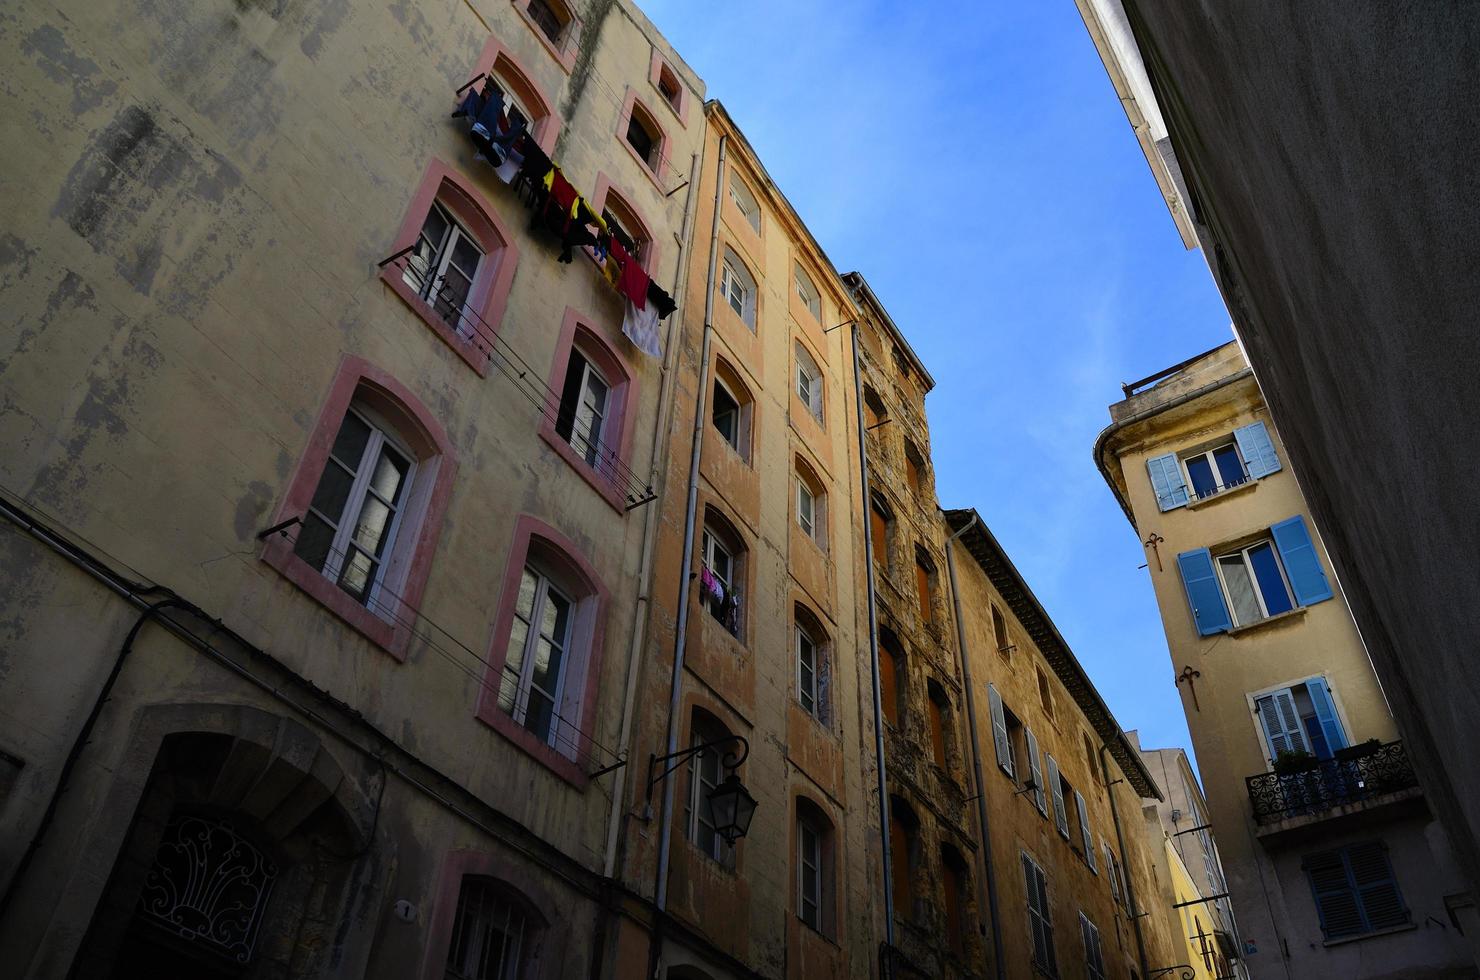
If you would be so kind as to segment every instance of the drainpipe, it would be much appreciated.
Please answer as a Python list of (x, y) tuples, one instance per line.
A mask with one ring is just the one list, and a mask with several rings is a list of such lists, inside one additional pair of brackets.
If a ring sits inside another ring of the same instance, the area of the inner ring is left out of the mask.
[[(701, 453), (706, 421), (709, 364), (713, 332), (712, 322), (719, 223), (728, 135), (722, 134), (719, 141), (715, 195), (707, 271), (703, 330), (688, 480), (682, 556), (665, 753), (672, 754), (678, 750), (678, 717), (681, 705), (682, 677), (689, 613), (690, 578), (692, 573)], [(662, 926), (666, 912), (675, 780), (665, 778), (659, 832), (659, 854), (655, 887), (655, 922), (649, 956), (649, 976), (655, 978), (661, 949)]]
[(1125, 839), (1106, 760), (1109, 747), (1107, 743), (1102, 743), (1099, 754), (1102, 779), (1110, 804), (1122, 865), (1126, 870), (1124, 883), (1128, 902), (1131, 909), (1131, 918), (1137, 949), (1138, 960), (1142, 977), (1150, 977), (1143, 934), (1140, 922), (1142, 916), (1138, 909), (1129, 861), (1129, 855), (1125, 845)]
[(998, 897), (992, 853), (985, 793), (985, 783), (978, 738), (977, 717), (969, 654), (967, 648), (961, 602), (953, 554), (955, 542), (979, 522), (979, 516), (973, 511), (971, 520), (947, 539), (945, 546), (946, 560), (954, 610), (966, 705), (976, 792), (976, 804), (982, 859), (985, 871), (978, 879), (985, 882), (986, 896), (993, 946), (994, 976), (999, 980), (1006, 979), (1004, 952), (1002, 943)]
[[(629, 647), (622, 716), (617, 744), (631, 761), (631, 737), (652, 588), (652, 567), (661, 501), (651, 501), (645, 508), (641, 557), (637, 579), (641, 590), (637, 598)], [(677, 353), (681, 336), (680, 317), (685, 311), (680, 310), (670, 317), (666, 333), (659, 397), (649, 458), (654, 484), (666, 465), (666, 454), (660, 455), (662, 440), (670, 432)], [(603, 876), (609, 883), (616, 875), (628, 765), (616, 769), (611, 797), (603, 871)], [(685, 247), (691, 236), (697, 180), (692, 180), (686, 195), (681, 232), (678, 239), (674, 279), (674, 295), (682, 302), (686, 289)], [(607, 901), (599, 902), (596, 937), (593, 942), (591, 976), (599, 977), (609, 914)], [(696, 153), (691, 155), (690, 174), (699, 174), (700, 156)]]
[[(881, 845), (885, 923), (885, 941), (888, 952), (882, 963), (882, 973), (885, 978), (893, 977), (894, 925), (894, 908), (890, 846), (891, 837), (879, 657), (872, 535), (865, 525), (864, 542), (870, 653), (872, 673), (872, 695), (880, 813)], [(869, 469), (866, 448), (861, 375), (858, 347), (858, 321), (854, 320), (850, 331), (855, 392), (855, 414), (860, 465), (860, 487), (862, 508), (867, 522), (871, 506)]]

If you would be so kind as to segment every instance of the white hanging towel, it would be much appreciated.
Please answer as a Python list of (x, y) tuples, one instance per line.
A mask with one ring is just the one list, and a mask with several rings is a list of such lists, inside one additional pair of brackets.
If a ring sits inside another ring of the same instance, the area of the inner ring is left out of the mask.
[(658, 313), (654, 303), (646, 303), (644, 309), (637, 310), (630, 299), (625, 302), (626, 310), (622, 326), (623, 333), (642, 351), (655, 358), (662, 358), (662, 351)]

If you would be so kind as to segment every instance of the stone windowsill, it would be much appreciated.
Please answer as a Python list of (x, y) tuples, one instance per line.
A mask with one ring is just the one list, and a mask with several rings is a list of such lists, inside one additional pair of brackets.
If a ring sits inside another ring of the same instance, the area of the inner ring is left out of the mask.
[(1250, 491), (1259, 485), (1259, 478), (1249, 478), (1244, 482), (1235, 486), (1227, 488), (1205, 497), (1190, 499), (1186, 506), (1188, 510), (1195, 510), (1213, 503), (1244, 492)]
[(1262, 629), (1273, 624), (1284, 622), (1303, 617), (1306, 613), (1306, 607), (1298, 607), (1279, 614), (1262, 619), (1253, 623), (1233, 628), (1227, 631), (1227, 636), (1236, 637), (1245, 635)]
[(1410, 922), (1405, 924), (1355, 935), (1325, 940), (1322, 945), (1328, 948), (1380, 937), (1410, 931), (1417, 929), (1417, 924)]

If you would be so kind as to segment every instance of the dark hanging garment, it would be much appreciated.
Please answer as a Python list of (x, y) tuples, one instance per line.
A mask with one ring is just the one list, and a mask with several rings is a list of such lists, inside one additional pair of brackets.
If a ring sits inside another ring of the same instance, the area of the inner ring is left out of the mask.
[(660, 287), (649, 279), (647, 290), (647, 302), (656, 308), (659, 319), (664, 319), (673, 313), (676, 308), (676, 302)]
[(475, 122), (481, 113), (484, 102), (482, 92), (471, 88), (466, 94), (457, 109), (451, 114), (452, 118), (465, 117)]

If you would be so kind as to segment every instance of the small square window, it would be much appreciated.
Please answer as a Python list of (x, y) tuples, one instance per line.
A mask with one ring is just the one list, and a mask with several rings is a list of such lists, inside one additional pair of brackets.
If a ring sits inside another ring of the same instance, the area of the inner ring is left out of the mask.
[(553, 44), (559, 45), (572, 18), (570, 12), (560, 0), (528, 0), (526, 11), (530, 18)]

